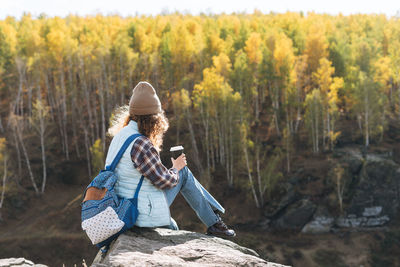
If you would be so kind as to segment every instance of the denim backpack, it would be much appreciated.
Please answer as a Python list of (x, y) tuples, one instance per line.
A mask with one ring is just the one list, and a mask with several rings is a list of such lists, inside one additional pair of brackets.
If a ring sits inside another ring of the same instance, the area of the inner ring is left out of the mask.
[(87, 187), (84, 193), (84, 200), (86, 195), (87, 190), (92, 187), (97, 188), (94, 190), (105, 190), (105, 194), (103, 198), (99, 200), (87, 200), (81, 204), (82, 208), (81, 213), (82, 227), (93, 244), (100, 248), (106, 246), (106, 251), (111, 242), (115, 239), (122, 233), (134, 226), (138, 215), (137, 204), (138, 200), (138, 196), (144, 177), (142, 176), (134, 194), (133, 198), (126, 199), (117, 196), (114, 190), (114, 186), (118, 178), (114, 171), (123, 154), (132, 141), (142, 134), (135, 134), (128, 137), (110, 165), (105, 167), (107, 169), (101, 170), (98, 174)]

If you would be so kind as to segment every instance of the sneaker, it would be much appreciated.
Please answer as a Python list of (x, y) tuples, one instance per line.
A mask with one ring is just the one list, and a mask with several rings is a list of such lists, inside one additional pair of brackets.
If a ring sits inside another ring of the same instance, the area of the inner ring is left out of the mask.
[(217, 216), (219, 220), (213, 225), (209, 227), (208, 226), (207, 233), (209, 235), (211, 235), (223, 237), (235, 237), (236, 235), (235, 231), (233, 229), (229, 229), (226, 224), (222, 221), (221, 217), (216, 213)]

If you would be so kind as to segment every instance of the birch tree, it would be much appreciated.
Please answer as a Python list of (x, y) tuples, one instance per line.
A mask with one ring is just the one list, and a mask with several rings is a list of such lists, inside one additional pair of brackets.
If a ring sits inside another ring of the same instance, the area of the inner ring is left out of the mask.
[(49, 115), (49, 107), (42, 100), (39, 93), (39, 97), (36, 100), (33, 105), (33, 111), (32, 115), (29, 119), (31, 125), (35, 129), (39, 136), (40, 140), (41, 151), (42, 165), (42, 180), (41, 191), (42, 195), (44, 193), (47, 180), (46, 154), (46, 147), (45, 138), (48, 125)]
[(307, 94), (305, 104), (306, 113), (305, 114), (306, 125), (311, 133), (311, 138), (313, 150), (314, 153), (318, 153), (320, 150), (320, 137), (321, 131), (322, 109), (322, 104), (320, 91), (318, 89), (314, 89), (311, 93)]
[(23, 139), (23, 131), (24, 123), (23, 118), (17, 115), (13, 114), (11, 114), (9, 120), (11, 121), (13, 128), (14, 131), (19, 143), (21, 146), (27, 167), (30, 179), (33, 187), (36, 194), (39, 194), (40, 192), (37, 185), (31, 165), (30, 158)]
[(336, 192), (339, 204), (340, 212), (343, 212), (343, 201), (344, 191), (346, 187), (346, 181), (344, 175), (344, 168), (339, 165), (338, 165), (334, 168), (333, 173), (334, 179), (334, 183), (336, 187)]
[[(207, 158), (207, 169), (210, 169), (212, 161), (216, 155), (217, 162), (225, 166), (229, 186), (233, 185), (233, 161), (230, 159), (233, 154), (233, 145), (228, 139), (233, 137), (235, 130), (235, 122), (240, 112), (237, 111), (238, 105), (241, 97), (239, 93), (234, 91), (222, 75), (224, 69), (230, 69), (230, 64), (223, 60), (229, 67), (221, 67), (221, 62), (218, 63), (214, 62), (214, 67), (210, 68), (206, 68), (203, 72), (203, 79), (200, 83), (195, 85), (193, 96), (195, 107), (199, 110), (205, 134), (205, 147)], [(213, 136), (209, 133), (214, 133)], [(219, 59), (213, 58), (217, 61)]]
[(360, 118), (362, 127), (361, 132), (364, 139), (364, 144), (367, 148), (370, 144), (371, 137), (375, 137), (378, 135), (382, 135), (385, 125), (384, 115), (384, 110), (386, 99), (385, 95), (380, 94), (379, 85), (374, 82), (371, 77), (369, 77), (362, 71), (358, 71), (358, 79), (354, 86), (354, 95), (355, 101), (354, 110), (359, 118)]
[(258, 66), (262, 60), (263, 55), (262, 52), (262, 42), (261, 35), (256, 32), (252, 32), (249, 37), (244, 48), (247, 54), (249, 65), (252, 71), (251, 70), (253, 81), (251, 90), (255, 93), (251, 94), (254, 96), (253, 102), (254, 110), (254, 117), (256, 120), (259, 118), (259, 114), (261, 109), (260, 105), (262, 104), (263, 100), (262, 93), (258, 87), (258, 83), (257, 70)]
[(343, 79), (338, 77), (332, 77), (335, 71), (335, 68), (331, 66), (331, 62), (325, 58), (321, 58), (319, 63), (319, 67), (315, 73), (312, 74), (314, 78), (319, 87), (322, 107), (322, 146), (324, 150), (327, 143), (330, 147), (331, 150), (333, 148), (333, 144), (337, 138), (339, 132), (335, 132), (335, 123), (337, 119), (338, 113), (337, 103), (338, 95), (338, 89), (343, 88)]
[(5, 195), (6, 190), (6, 186), (8, 171), (7, 157), (5, 147), (6, 142), (5, 138), (0, 138), (0, 161), (2, 165), (2, 182), (1, 186), (0, 205), (0, 223), (3, 219), (2, 218), (1, 210), (3, 206)]
[[(180, 89), (182, 90), (175, 92), (171, 95), (174, 108), (176, 115), (179, 124), (182, 119), (186, 121), (189, 131), (193, 153), (193, 160), (200, 174), (200, 177), (202, 177), (204, 173), (204, 169), (202, 165), (200, 160), (200, 156), (196, 139), (195, 132), (193, 125), (193, 118), (191, 109), (192, 103), (188, 91), (184, 89)], [(177, 144), (179, 144), (179, 140), (177, 136)]]

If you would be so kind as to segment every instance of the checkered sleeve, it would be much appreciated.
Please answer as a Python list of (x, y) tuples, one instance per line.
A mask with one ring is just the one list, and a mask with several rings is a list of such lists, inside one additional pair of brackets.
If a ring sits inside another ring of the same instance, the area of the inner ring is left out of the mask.
[(152, 184), (161, 189), (170, 188), (174, 187), (178, 182), (179, 177), (177, 168), (173, 168), (167, 169), (162, 163), (158, 152), (153, 145), (149, 138), (143, 136), (139, 136), (135, 141), (132, 147), (131, 154), (131, 158), (133, 163), (135, 167), (138, 171), (152, 182)]

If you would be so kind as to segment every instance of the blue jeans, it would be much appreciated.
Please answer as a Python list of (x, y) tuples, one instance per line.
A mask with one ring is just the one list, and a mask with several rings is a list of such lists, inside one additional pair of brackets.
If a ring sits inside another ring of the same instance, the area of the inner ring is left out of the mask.
[[(214, 224), (218, 221), (218, 218), (213, 210), (217, 210), (223, 213), (226, 211), (218, 202), (198, 181), (187, 166), (186, 166), (179, 171), (179, 180), (178, 184), (174, 187), (169, 189), (165, 189), (164, 192), (165, 192), (168, 204), (170, 206), (179, 192), (180, 192), (188, 203), (196, 213), (200, 220), (208, 227)], [(171, 222), (170, 229), (179, 229), (176, 223), (171, 217)]]

